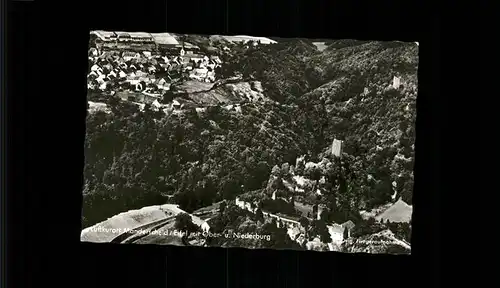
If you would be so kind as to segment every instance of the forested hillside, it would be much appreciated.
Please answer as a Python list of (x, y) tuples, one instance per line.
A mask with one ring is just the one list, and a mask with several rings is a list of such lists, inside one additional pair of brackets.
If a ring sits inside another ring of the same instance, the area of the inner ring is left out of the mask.
[[(168, 115), (147, 105), (142, 113), (134, 104), (112, 100), (108, 102), (112, 113), (96, 112), (88, 114), (85, 148), (84, 228), (124, 211), (166, 202), (177, 203), (186, 211), (190, 212), (224, 199), (233, 199), (239, 194), (266, 188), (273, 177), (273, 166), (282, 167), (287, 162), (289, 176), (283, 171), (280, 179), (300, 175), (317, 181), (324, 175), (328, 180), (322, 189), (334, 190), (340, 178), (348, 182), (340, 190), (356, 196), (355, 210), (368, 209), (389, 202), (394, 193), (410, 205), (412, 197), (417, 84), (418, 48), (414, 43), (352, 42), (332, 42), (322, 53), (304, 39), (253, 47), (235, 47), (229, 52), (205, 47), (205, 51), (216, 51), (224, 61), (221, 72), (223, 78), (237, 77), (239, 83), (261, 82), (264, 101), (249, 101), (247, 95), (233, 96), (222, 95), (224, 102), (199, 100), (203, 95), (226, 92), (227, 88), (215, 87), (208, 92), (181, 96), (206, 109), (185, 108), (182, 113)], [(330, 146), (334, 138), (345, 141), (343, 167), (350, 170), (349, 177), (338, 177), (340, 166), (329, 156)], [(323, 163), (317, 172), (296, 168), (298, 158), (304, 156), (305, 162)], [(391, 87), (394, 76), (400, 77), (402, 85), (396, 89)], [(265, 232), (273, 229), (261, 223), (259, 227)], [(332, 216), (350, 220), (350, 215)], [(238, 104), (239, 109), (228, 107)], [(351, 198), (343, 200), (351, 203)]]

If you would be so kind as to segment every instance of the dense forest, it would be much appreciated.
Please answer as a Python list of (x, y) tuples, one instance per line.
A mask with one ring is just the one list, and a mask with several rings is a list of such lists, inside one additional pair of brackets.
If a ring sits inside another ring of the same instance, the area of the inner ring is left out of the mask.
[[(336, 201), (327, 201), (343, 207), (331, 207), (332, 215), (324, 215), (337, 221), (357, 218), (359, 209), (369, 209), (389, 201), (394, 192), (406, 202), (412, 204), (413, 172), (417, 84), (418, 50), (414, 43), (394, 43), (358, 41), (331, 41), (330, 46), (321, 53), (307, 40), (298, 40), (252, 47), (235, 46), (230, 53), (219, 54), (225, 63), (220, 73), (224, 79), (240, 74), (240, 82), (261, 81), (268, 102), (233, 101), (241, 105), (241, 111), (224, 109), (222, 105), (208, 106), (202, 114), (193, 107), (185, 109), (184, 113), (167, 115), (146, 105), (143, 112), (134, 104), (109, 97), (106, 101), (112, 113), (96, 112), (88, 114), (85, 148), (83, 227), (87, 227), (123, 211), (167, 202), (179, 204), (182, 209), (189, 212), (222, 200), (255, 191), (268, 198), (270, 185), (277, 188), (292, 174), (301, 174), (317, 180), (325, 175), (326, 181), (320, 184), (323, 191), (335, 191), (324, 197), (336, 197)], [(333, 139), (342, 139), (345, 145), (342, 163), (330, 157), (328, 152)], [(306, 162), (324, 163), (317, 169), (308, 169), (296, 166), (298, 157), (304, 157)], [(257, 220), (259, 230), (280, 235), (280, 229)], [(390, 88), (393, 76), (402, 77), (402, 86), (397, 89)], [(232, 225), (245, 226), (245, 217), (229, 220), (222, 215), (218, 221), (241, 221)], [(305, 195), (319, 188), (313, 187)], [(302, 202), (309, 202), (304, 195)], [(214, 53), (220, 50), (208, 49)]]

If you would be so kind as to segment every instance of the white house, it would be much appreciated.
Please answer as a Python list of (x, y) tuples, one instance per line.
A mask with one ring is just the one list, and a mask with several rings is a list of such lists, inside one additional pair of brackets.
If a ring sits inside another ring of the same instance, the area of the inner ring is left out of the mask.
[(91, 71), (88, 75), (88, 78), (91, 79), (95, 79), (99, 76), (95, 71)]
[(350, 220), (347, 221), (340, 225), (345, 229), (347, 229), (348, 237), (350, 237), (351, 233), (351, 231), (355, 226), (354, 222), (353, 222)]
[(97, 70), (101, 69), (98, 65), (94, 64), (91, 68), (90, 70), (93, 71), (99, 71)]
[(400, 77), (398, 77), (394, 76), (393, 80), (393, 84), (392, 85), (394, 89), (399, 89), (400, 85), (401, 85), (401, 81)]
[(89, 49), (89, 56), (93, 56), (95, 57), (99, 56), (98, 50), (95, 48), (93, 47)]
[(157, 99), (153, 101), (151, 105), (156, 108), (159, 109), (163, 106), (163, 105), (159, 103)]
[(137, 83), (135, 86), (135, 90), (138, 91), (142, 91), (144, 88), (142, 84), (141, 83)]
[(332, 240), (332, 244), (333, 243), (338, 245), (341, 244), (344, 239), (343, 240), (344, 227), (341, 225), (335, 224), (331, 224), (333, 225), (328, 225), (328, 230)]
[(181, 104), (176, 100), (173, 100), (171, 104), (170, 103), (170, 108), (173, 109), (179, 109), (181, 108)]
[(97, 83), (101, 84), (105, 82), (105, 80), (104, 82), (105, 76), (103, 74), (99, 75), (96, 79)]
[(166, 84), (167, 81), (163, 78), (160, 78), (157, 83), (157, 85), (161, 86)]
[(209, 224), (205, 221), (201, 226), (202, 231), (205, 232), (209, 232), (210, 228)]
[(318, 208), (316, 216), (316, 220), (320, 220), (321, 219), (321, 215), (322, 211), (318, 206)]
[(236, 205), (242, 209), (246, 209), (246, 202), (241, 200), (237, 197), (235, 203), (236, 201)]

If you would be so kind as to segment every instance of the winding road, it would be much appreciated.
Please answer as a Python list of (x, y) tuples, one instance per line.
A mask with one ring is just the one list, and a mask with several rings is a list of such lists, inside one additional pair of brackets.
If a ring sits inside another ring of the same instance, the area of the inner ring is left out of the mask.
[(178, 207), (178, 205), (172, 204), (166, 204), (162, 206), (162, 210), (168, 211), (170, 215), (165, 218), (146, 223), (122, 233), (113, 238), (108, 242), (113, 243), (132, 243), (148, 235), (152, 234), (166, 225), (172, 222), (178, 214), (183, 213), (190, 215), (194, 224), (200, 226), (206, 222), (199, 217), (195, 215), (186, 212)]
[(164, 226), (170, 222), (175, 219), (175, 215), (162, 219), (145, 224), (118, 235), (112, 239), (111, 239), (110, 243), (131, 243), (143, 237)]

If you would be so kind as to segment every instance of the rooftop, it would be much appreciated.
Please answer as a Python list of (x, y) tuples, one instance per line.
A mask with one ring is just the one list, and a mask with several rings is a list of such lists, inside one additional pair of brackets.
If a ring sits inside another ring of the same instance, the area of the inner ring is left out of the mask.
[(130, 33), (127, 32), (117, 31), (115, 32), (118, 37), (131, 37)]
[(116, 36), (115, 32), (99, 30), (94, 30), (96, 31), (92, 31), (89, 33), (97, 35), (99, 38), (103, 39), (112, 37), (116, 37)]
[(244, 42), (252, 40), (253, 41), (259, 41), (263, 44), (277, 43), (277, 42), (268, 38), (264, 37), (249, 36), (243, 35), (239, 35), (235, 36), (220, 36), (227, 40), (233, 42)]
[(193, 44), (188, 42), (184, 42), (184, 48), (189, 49), (199, 49), (199, 47)]
[(355, 227), (355, 224), (350, 220), (347, 221), (340, 225), (343, 227), (347, 227), (347, 229), (351, 229)]
[(182, 57), (187, 58), (202, 58), (206, 57), (204, 55), (196, 54), (186, 54)]
[(141, 32), (131, 32), (129, 33), (131, 37), (136, 38), (152, 38), (152, 37), (151, 33)]
[(330, 233), (343, 233), (344, 231), (344, 227), (341, 225), (336, 224), (332, 224), (327, 226)]
[(151, 33), (151, 34), (156, 42), (159, 44), (168, 45), (179, 45), (179, 43), (175, 37), (168, 33)]
[(413, 210), (412, 211), (412, 206), (407, 204), (403, 200), (399, 199), (399, 200), (381, 214), (375, 217), (377, 221), (384, 221), (384, 222), (388, 220), (391, 222), (409, 222), (411, 219), (412, 214)]

